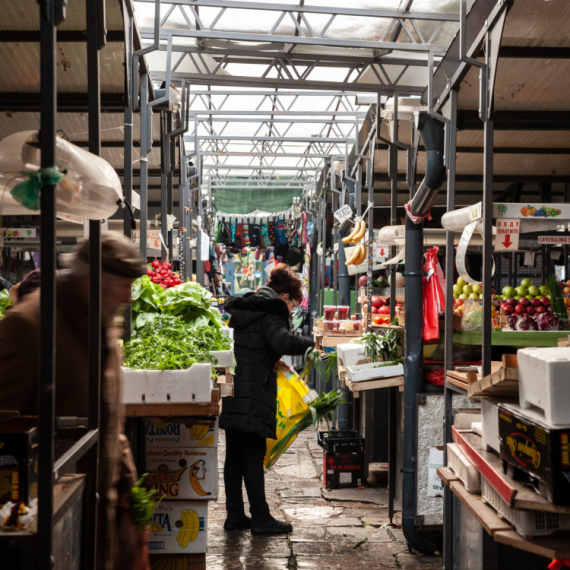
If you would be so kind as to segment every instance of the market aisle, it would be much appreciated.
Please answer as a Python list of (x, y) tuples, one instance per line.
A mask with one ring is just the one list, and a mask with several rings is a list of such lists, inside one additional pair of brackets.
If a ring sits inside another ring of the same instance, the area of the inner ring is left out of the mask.
[[(387, 490), (380, 488), (325, 490), (322, 486), (322, 449), (317, 445), (315, 430), (311, 429), (302, 433), (276, 466), (266, 477), (266, 490), (272, 513), (278, 518), (285, 518), (293, 523), (294, 531), (290, 536), (268, 537), (252, 536), (249, 531), (224, 532), (222, 527), (225, 517), (222, 469), (225, 452), (224, 431), (220, 430), (219, 451), (219, 463), (220, 499), (209, 505), (207, 570), (346, 570), (360, 567), (364, 569), (396, 569), (411, 570), (425, 568), (437, 570), (442, 568), (442, 559), (438, 557), (417, 556), (409, 553), (401, 531), (397, 528), (388, 528)], [(398, 514), (394, 522), (399, 523)]]

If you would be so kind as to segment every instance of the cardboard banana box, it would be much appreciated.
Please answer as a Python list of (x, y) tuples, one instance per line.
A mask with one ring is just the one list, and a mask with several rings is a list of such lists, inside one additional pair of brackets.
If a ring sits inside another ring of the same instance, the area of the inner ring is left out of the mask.
[(208, 502), (174, 501), (163, 500), (158, 505), (154, 513), (151, 525), (151, 529), (148, 540), (149, 553), (166, 554), (180, 554), (205, 553), (207, 549), (207, 524)]
[(217, 449), (212, 447), (201, 448), (196, 447), (192, 448), (178, 448), (146, 449), (146, 486), (149, 490), (156, 489), (158, 498), (163, 496), (167, 499), (212, 500), (218, 498), (218, 468)]
[(217, 420), (214, 425), (200, 424), (193, 424), (190, 422), (172, 422), (150, 421), (145, 423), (146, 448), (149, 449), (203, 447), (217, 447), (218, 443), (218, 425)]

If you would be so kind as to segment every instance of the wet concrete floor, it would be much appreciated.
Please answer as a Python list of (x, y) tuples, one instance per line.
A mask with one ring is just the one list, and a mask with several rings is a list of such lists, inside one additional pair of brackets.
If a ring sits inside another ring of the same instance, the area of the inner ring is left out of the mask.
[(223, 527), (226, 513), (223, 479), (223, 464), (225, 453), (224, 433), (220, 430), (219, 463), (220, 497), (217, 503), (212, 501), (209, 508), (207, 570), (346, 570), (360, 568), (364, 569), (438, 570), (442, 569), (442, 558), (438, 556), (425, 556), (411, 553), (399, 527), (399, 514), (395, 515), (393, 527), (389, 525), (387, 488), (381, 486), (352, 489), (326, 490), (322, 484), (322, 450), (317, 443), (315, 430), (310, 429), (302, 433), (266, 477), (266, 494), (273, 516), (292, 522), (294, 532), (287, 536), (253, 536), (250, 531), (224, 532)]

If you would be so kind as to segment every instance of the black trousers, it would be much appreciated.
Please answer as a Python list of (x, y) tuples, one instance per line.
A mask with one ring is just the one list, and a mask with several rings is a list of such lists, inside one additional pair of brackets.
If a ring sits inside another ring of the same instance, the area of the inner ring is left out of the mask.
[(226, 497), (226, 508), (229, 518), (240, 518), (244, 513), (244, 505), (242, 493), (242, 481), (244, 481), (249, 501), (251, 516), (255, 519), (263, 519), (269, 516), (269, 509), (265, 495), (263, 462), (266, 450), (266, 438), (256, 434), (251, 434), (236, 430), (226, 430), (226, 455), (224, 467), (224, 478)]

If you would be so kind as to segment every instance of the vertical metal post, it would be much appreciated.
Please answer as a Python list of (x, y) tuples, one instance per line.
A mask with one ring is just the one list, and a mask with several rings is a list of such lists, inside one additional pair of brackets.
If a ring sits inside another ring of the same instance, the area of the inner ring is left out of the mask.
[(492, 231), (493, 207), (493, 150), (494, 128), (492, 119), (487, 119), (484, 123), (484, 154), (483, 177), (483, 218), (484, 222), (483, 269), (482, 281), (483, 285), (483, 308), (482, 331), (482, 376), (490, 375), (491, 371), (492, 332), (493, 328), (492, 317), (492, 294), (491, 290), (493, 238)]
[[(168, 144), (168, 159), (167, 186), (167, 218), (173, 215), (173, 178), (176, 165), (176, 141), (175, 137), (170, 136), (167, 138)], [(172, 262), (174, 254), (173, 233), (173, 227), (169, 224), (167, 224), (167, 241), (169, 253), (169, 258)], [(168, 112), (166, 125), (168, 134), (172, 132), (173, 120), (172, 112)], [(183, 120), (182, 115), (180, 120)]]
[[(339, 233), (337, 224), (335, 224), (333, 228), (333, 234), (331, 244), (331, 258), (333, 265), (332, 269), (333, 279), (332, 285), (333, 293), (333, 303), (338, 306), (338, 273), (337, 269), (338, 257), (338, 252), (334, 251), (335, 244), (339, 243), (338, 237)], [(333, 189), (332, 194), (332, 207), (334, 213), (338, 208), (339, 196)], [(334, 171), (331, 176), (331, 183), (334, 176)], [(332, 171), (332, 158), (331, 160), (331, 173)]]
[(142, 257), (146, 262), (147, 256), (148, 216), (148, 151), (149, 121), (153, 117), (148, 106), (149, 96), (149, 82), (148, 73), (141, 73), (140, 130), (140, 199), (141, 203), (140, 216), (140, 226), (139, 230), (140, 238), (140, 249)]
[[(89, 315), (88, 350), (89, 384), (88, 430), (98, 429), (100, 414), (101, 370), (101, 220), (90, 220), (89, 225)], [(86, 0), (87, 20), (90, 24), (87, 29), (88, 109), (89, 153), (99, 156), (101, 151), (100, 128), (101, 109), (100, 96), (100, 72), (99, 51), (100, 27), (104, 27), (104, 22), (99, 20), (101, 13), (98, 8), (101, 1)], [(97, 490), (98, 468), (98, 443), (87, 452), (87, 481), (83, 531), (84, 535), (83, 568), (95, 568), (97, 551)]]
[[(444, 389), (445, 407), (444, 442), (447, 443), (452, 442), (451, 428), (452, 424), (453, 391), (447, 387), (447, 371), (453, 369), (453, 287), (455, 240), (454, 232), (447, 230), (446, 235), (446, 247), (445, 270), (446, 287), (445, 308), (445, 346), (444, 359), (445, 385)], [(451, 213), (455, 208), (456, 149), (457, 137), (457, 111), (458, 91), (454, 89), (450, 93), (450, 98), (449, 147), (447, 182), (447, 211)], [(447, 485), (444, 489), (444, 543), (443, 547), (444, 561), (444, 568), (453, 569), (453, 494)], [(444, 446), (444, 464), (446, 465), (447, 447)]]
[[(565, 280), (570, 279), (570, 270), (569, 253), (569, 249), (566, 244), (563, 248), (564, 261), (565, 275)], [(564, 182), (564, 202), (569, 204), (570, 200), (570, 182)]]
[(179, 224), (178, 233), (180, 272), (181, 280), (185, 281), (188, 274), (187, 265), (189, 263), (188, 248), (188, 241), (189, 229), (187, 225), (187, 216), (186, 212), (187, 202), (187, 164), (184, 158), (184, 140), (182, 135), (179, 138)]
[(321, 277), (322, 281), (321, 288), (321, 303), (320, 312), (322, 315), (325, 302), (326, 266), (327, 250), (327, 205), (326, 193), (321, 205), (322, 209), (322, 216), (321, 220), (322, 224), (322, 241), (323, 253), (321, 261), (322, 265), (321, 270)]
[[(392, 137), (392, 143), (389, 148), (389, 156), (391, 188), (390, 221), (391, 226), (397, 225), (397, 210), (398, 200), (397, 196), (398, 184), (398, 149), (395, 143), (398, 139), (398, 97), (396, 94), (393, 99), (394, 103), (393, 128)], [(393, 264), (390, 269), (391, 278), (390, 279), (390, 323), (394, 320), (395, 315), (396, 295), (396, 279), (397, 265)], [(391, 245), (391, 257), (393, 258), (397, 253), (396, 247)]]
[[(56, 341), (55, 318), (56, 296), (55, 291), (56, 247), (55, 185), (43, 186), (40, 196), (41, 204), (41, 251), (42, 263), (40, 300), (39, 411), (39, 431), (40, 435), (38, 491), (39, 506), (38, 519), (38, 567), (48, 569), (53, 568), (52, 546), (54, 438), (55, 414), (55, 345)], [(40, 120), (41, 167), (45, 168), (55, 166), (57, 97), (56, 82), (56, 39), (55, 2), (46, 1), (41, 3), (40, 16), (41, 89)]]
[[(202, 247), (203, 225), (202, 191), (200, 177), (199, 179), (199, 185), (197, 190), (198, 204), (198, 212), (199, 222), (197, 231), (196, 248), (196, 271), (197, 281), (200, 285), (204, 285), (204, 261), (201, 254)], [(196, 166), (199, 168), (199, 164)]]
[(161, 244), (161, 256), (163, 260), (165, 260), (168, 252), (167, 247), (168, 241), (167, 218), (167, 173), (169, 160), (168, 159), (169, 138), (166, 135), (166, 112), (161, 110), (159, 114), (160, 120), (161, 163), (161, 232), (163, 240)]

